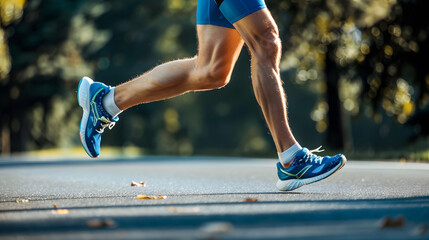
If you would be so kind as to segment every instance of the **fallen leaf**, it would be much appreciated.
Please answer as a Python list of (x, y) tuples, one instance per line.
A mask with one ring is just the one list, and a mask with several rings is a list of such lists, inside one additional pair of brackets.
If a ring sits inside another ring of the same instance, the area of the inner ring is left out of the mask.
[(116, 225), (114, 221), (110, 219), (93, 219), (95, 220), (90, 220), (86, 222), (86, 225), (91, 228), (105, 228), (114, 227)]
[(245, 202), (255, 202), (259, 200), (258, 198), (247, 198), (246, 197)]
[(146, 187), (146, 182), (142, 181), (141, 181), (138, 183), (134, 181), (133, 182), (132, 180), (131, 185), (133, 188), (134, 186), (137, 187)]
[(145, 195), (137, 195), (137, 199), (149, 199), (151, 198)]
[(395, 218), (392, 218), (388, 215), (387, 215), (380, 220), (380, 228), (398, 228), (403, 227), (406, 221), (405, 217), (403, 215), (399, 215)]
[(151, 196), (141, 195), (137, 195), (137, 197), (135, 198), (140, 199), (156, 199), (156, 200), (161, 199), (165, 199), (168, 197), (163, 195), (158, 197), (156, 196)]
[(52, 210), (53, 215), (54, 214), (65, 215), (70, 213), (70, 210), (68, 209), (55, 209), (57, 210)]
[(19, 203), (25, 203), (29, 202), (30, 198), (26, 198), (24, 199), (16, 199), (16, 202)]

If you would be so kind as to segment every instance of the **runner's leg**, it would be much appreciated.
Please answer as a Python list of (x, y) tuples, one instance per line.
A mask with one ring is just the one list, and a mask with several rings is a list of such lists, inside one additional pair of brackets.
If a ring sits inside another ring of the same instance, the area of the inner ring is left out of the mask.
[(249, 49), (252, 56), (252, 81), (256, 98), (261, 107), (279, 153), (279, 161), (277, 164), (278, 175), (279, 179), (276, 186), (279, 190), (286, 191), (291, 191), (307, 184), (313, 183), (323, 179), (331, 175), (343, 167), (347, 160), (344, 155), (338, 154), (332, 157), (328, 156), (317, 156), (313, 152), (321, 152), (320, 148), (310, 151), (305, 148), (301, 148), (292, 135), (288, 122), (286, 107), (286, 98), (281, 83), (279, 67), (279, 63), (281, 55), (281, 44), (277, 27), (270, 13), (267, 9), (263, 0), (249, 0), (245, 1), (225, 0), (219, 0), (217, 2), (222, 13), (241, 35)]
[(197, 31), (199, 46), (198, 55), (192, 58), (173, 61), (162, 64), (132, 80), (115, 87), (114, 101), (121, 111), (131, 107), (143, 103), (161, 100), (173, 97), (191, 91), (197, 91), (215, 89), (225, 86), (229, 81), (234, 66), (243, 45), (243, 41), (238, 33), (235, 29), (210, 25), (197, 25)]
[(286, 99), (280, 78), (279, 65), (281, 54), (281, 43), (279, 37), (277, 26), (270, 13), (265, 7), (239, 20), (233, 24), (245, 42), (249, 49), (252, 57), (251, 63), (252, 69), (252, 81), (256, 98), (261, 107), (279, 154), (292, 146), (297, 143), (289, 127), (286, 106)]
[(219, 88), (227, 84), (230, 78), (231, 73), (243, 45), (243, 41), (235, 29), (211, 25), (198, 25), (197, 29), (199, 44), (198, 56), (188, 59), (177, 60), (163, 64), (136, 78), (115, 88), (111, 87), (99, 82), (95, 82), (86, 76), (81, 79), (78, 89), (78, 101), (83, 110), (80, 128), (80, 136), (83, 147), (90, 157), (98, 157), (100, 153), (101, 135), (106, 127), (112, 128), (119, 119), (117, 115), (123, 110), (141, 103), (160, 100), (179, 95), (189, 91), (195, 91)]

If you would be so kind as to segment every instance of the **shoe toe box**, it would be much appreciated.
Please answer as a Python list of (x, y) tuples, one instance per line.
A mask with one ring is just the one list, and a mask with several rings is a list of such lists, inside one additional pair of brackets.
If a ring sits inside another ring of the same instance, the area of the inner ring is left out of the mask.
[(345, 156), (342, 154), (338, 154), (332, 157), (326, 158), (329, 160), (328, 167), (330, 169), (332, 169), (338, 166), (339, 165), (344, 164), (342, 163), (346, 161), (346, 160)]

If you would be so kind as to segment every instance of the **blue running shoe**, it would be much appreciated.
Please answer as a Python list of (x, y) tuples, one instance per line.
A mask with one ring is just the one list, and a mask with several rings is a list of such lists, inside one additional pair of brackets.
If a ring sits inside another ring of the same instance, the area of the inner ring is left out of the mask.
[(78, 101), (83, 110), (83, 114), (80, 126), (80, 139), (85, 150), (90, 157), (95, 158), (99, 156), (100, 150), (101, 135), (106, 127), (112, 128), (119, 119), (118, 116), (114, 118), (108, 114), (102, 105), (102, 99), (111, 89), (111, 87), (99, 82), (95, 82), (91, 79), (87, 77), (83, 77), (79, 83), (78, 92)]
[(345, 156), (343, 154), (339, 154), (332, 157), (328, 156), (323, 157), (313, 154), (313, 152), (321, 152), (320, 148), (311, 151), (306, 148), (297, 153), (293, 162), (286, 170), (279, 161), (277, 164), (278, 174), (279, 179), (276, 185), (280, 191), (291, 191), (307, 184), (313, 183), (328, 177), (343, 167), (347, 161)]

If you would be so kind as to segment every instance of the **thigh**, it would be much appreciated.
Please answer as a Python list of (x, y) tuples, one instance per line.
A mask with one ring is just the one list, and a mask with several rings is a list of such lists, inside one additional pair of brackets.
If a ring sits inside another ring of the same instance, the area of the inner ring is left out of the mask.
[(263, 45), (268, 43), (266, 41), (272, 40), (275, 41), (279, 41), (278, 36), (278, 28), (268, 9), (265, 8), (257, 11), (245, 17), (234, 23), (235, 28), (248, 46), (252, 49), (259, 46), (256, 45), (263, 43)]
[(199, 43), (198, 51), (197, 64), (196, 68), (202, 68), (211, 66), (214, 67), (219, 67), (226, 71), (232, 71), (232, 70), (239, 55), (243, 45), (243, 41), (239, 33), (234, 29), (222, 27), (211, 25), (197, 25), (198, 45)]

